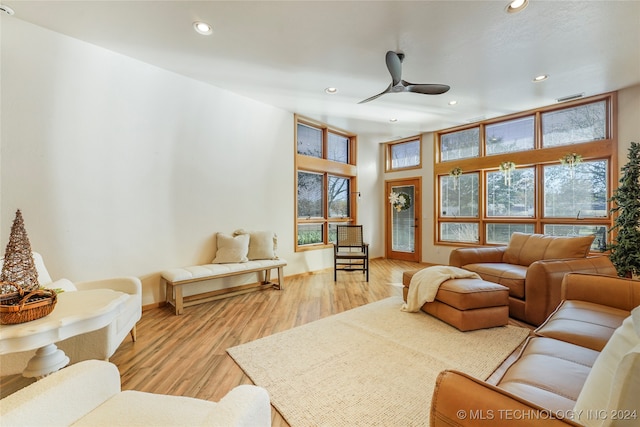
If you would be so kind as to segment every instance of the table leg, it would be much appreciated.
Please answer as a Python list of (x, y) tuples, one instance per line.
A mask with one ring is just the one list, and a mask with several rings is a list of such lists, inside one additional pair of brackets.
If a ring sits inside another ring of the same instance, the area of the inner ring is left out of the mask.
[(59, 350), (55, 344), (49, 344), (49, 345), (39, 348), (34, 355), (29, 361), (23, 373), (23, 377), (34, 377), (38, 379), (42, 378), (65, 367), (70, 361), (69, 357), (60, 349)]

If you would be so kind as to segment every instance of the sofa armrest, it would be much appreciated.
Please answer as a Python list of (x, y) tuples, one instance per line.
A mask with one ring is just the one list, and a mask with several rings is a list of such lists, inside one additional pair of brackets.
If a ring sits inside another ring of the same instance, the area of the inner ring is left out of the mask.
[(117, 367), (109, 362), (94, 360), (90, 360), (72, 365), (50, 375), (0, 400), (0, 411), (2, 415), (2, 425), (13, 426), (56, 425), (70, 425), (112, 397), (120, 392), (120, 377)]
[(635, 307), (640, 305), (640, 281), (616, 276), (599, 274), (588, 274), (572, 273), (566, 275), (562, 283), (562, 299), (567, 300), (577, 300), (599, 304), (623, 310), (630, 311)]
[(514, 426), (580, 426), (565, 418), (569, 414), (555, 414), (551, 411), (543, 408), (505, 391), (461, 372), (447, 370), (440, 373), (437, 379), (431, 404), (430, 421), (430, 427), (473, 426), (509, 427)]
[(239, 427), (267, 427), (271, 426), (271, 411), (270, 398), (268, 392), (264, 388), (252, 385), (245, 384), (234, 388), (221, 399), (216, 407), (214, 417), (211, 421), (211, 425), (219, 425)]
[(107, 289), (111, 289), (133, 295), (139, 295), (141, 298), (142, 291), (142, 287), (140, 279), (136, 277), (117, 277), (113, 278), (89, 281), (78, 282), (74, 284), (78, 290)]
[(506, 246), (499, 246), (497, 247), (462, 248), (455, 249), (450, 253), (449, 260), (449, 265), (457, 267), (462, 267), (467, 264), (484, 263), (498, 263), (503, 262), (503, 255), (506, 249)]
[(534, 325), (540, 325), (559, 304), (562, 300), (561, 291), (563, 278), (567, 273), (576, 272), (601, 274), (615, 276), (617, 271), (607, 256), (596, 256), (584, 258), (545, 260), (536, 261), (528, 267), (525, 282), (525, 317), (528, 322)]

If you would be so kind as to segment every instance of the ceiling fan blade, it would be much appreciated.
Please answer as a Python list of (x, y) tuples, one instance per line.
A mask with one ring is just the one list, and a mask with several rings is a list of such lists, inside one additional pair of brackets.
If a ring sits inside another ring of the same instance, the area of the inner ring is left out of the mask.
[(389, 85), (386, 90), (378, 94), (357, 103), (360, 104), (366, 103), (375, 99), (387, 93), (391, 92), (392, 86), (393, 85)]
[(450, 90), (450, 86), (441, 84), (415, 84), (404, 81), (402, 81), (402, 85), (405, 87), (405, 91), (423, 94), (433, 95), (437, 95), (445, 93)]
[(388, 51), (386, 55), (386, 64), (390, 74), (392, 78), (392, 86), (397, 85), (401, 81), (402, 67), (402, 60), (399, 54), (392, 51)]

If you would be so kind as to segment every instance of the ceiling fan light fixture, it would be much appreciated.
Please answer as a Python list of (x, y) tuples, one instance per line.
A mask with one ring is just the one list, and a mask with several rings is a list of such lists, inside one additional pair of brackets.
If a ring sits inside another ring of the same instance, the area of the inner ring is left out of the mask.
[(531, 80), (534, 82), (541, 82), (546, 80), (550, 77), (549, 76), (548, 74), (544, 74), (536, 76)]
[(523, 10), (528, 6), (529, 2), (528, 0), (514, 0), (507, 4), (505, 11), (508, 13), (517, 13)]
[(193, 25), (195, 31), (202, 35), (210, 35), (213, 33), (213, 29), (211, 25), (205, 22), (199, 21), (195, 21)]
[(396, 93), (409, 92), (428, 95), (440, 95), (449, 91), (450, 86), (442, 84), (414, 84), (402, 79), (402, 64), (406, 54), (392, 51), (388, 51), (385, 57), (386, 65), (391, 77), (391, 82), (387, 88), (382, 92), (359, 102), (361, 104), (369, 102), (385, 94), (392, 93)]

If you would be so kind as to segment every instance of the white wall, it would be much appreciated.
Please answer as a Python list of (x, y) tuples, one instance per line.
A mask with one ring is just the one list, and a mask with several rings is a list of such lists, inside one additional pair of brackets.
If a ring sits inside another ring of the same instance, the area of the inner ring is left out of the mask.
[[(423, 166), (422, 170), (386, 173), (383, 180), (389, 180), (409, 177), (422, 176), (423, 196), (422, 204), (423, 214), (422, 243), (422, 258), (423, 262), (447, 264), (450, 252), (455, 247), (434, 244), (435, 239), (434, 220), (435, 210), (434, 189), (434, 179), (432, 168), (434, 161), (434, 133), (424, 133), (422, 142)], [(632, 141), (640, 142), (640, 84), (629, 88), (622, 89), (618, 93), (618, 158), (619, 168), (627, 163), (628, 150)], [(381, 144), (379, 152), (380, 163), (384, 161), (384, 151)], [(384, 233), (384, 225), (383, 223), (380, 233)]]
[[(75, 281), (129, 275), (143, 279), (143, 305), (164, 300), (164, 292), (160, 285), (159, 272), (163, 269), (211, 261), (214, 253), (214, 232), (231, 232), (238, 228), (275, 231), (279, 237), (279, 255), (289, 261), (285, 276), (330, 267), (332, 258), (329, 250), (294, 253), (293, 168), (293, 114), (12, 18), (2, 20), (1, 70), (0, 243), (4, 252), (15, 211), (21, 208), (32, 249), (42, 253), (53, 279), (65, 277)], [(363, 174), (371, 179), (378, 173), (374, 166)], [(361, 180), (364, 192), (376, 190)], [(375, 221), (375, 216), (365, 214), (366, 220)], [(366, 151), (362, 156), (368, 162)]]

